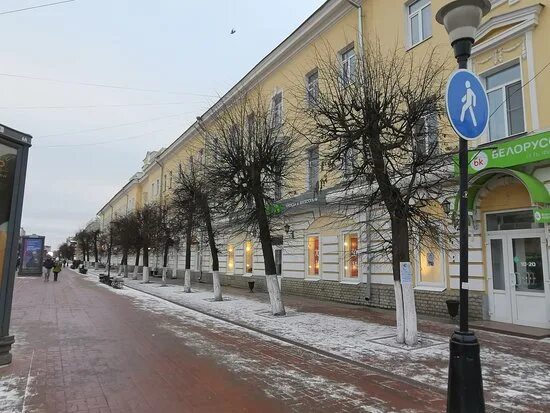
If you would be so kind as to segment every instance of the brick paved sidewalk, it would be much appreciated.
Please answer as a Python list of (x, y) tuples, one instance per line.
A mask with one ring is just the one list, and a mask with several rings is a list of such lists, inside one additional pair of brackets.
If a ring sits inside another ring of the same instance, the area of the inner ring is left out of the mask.
[(381, 412), (399, 411), (436, 412), (444, 410), (444, 393), (427, 389), (391, 374), (359, 367), (266, 337), (127, 288), (119, 291), (100, 285), (90, 277), (86, 278), (65, 270), (57, 283), (45, 283), (38, 279), (17, 279), (12, 320), (12, 333), (16, 335), (16, 344), (13, 349), (14, 363), (0, 371), (0, 411), (11, 412), (210, 412), (350, 412), (354, 411)]
[[(423, 345), (411, 351), (394, 344), (394, 317), (392, 312), (342, 304), (318, 301), (300, 297), (285, 296), (284, 300), (290, 310), (288, 318), (275, 320), (268, 316), (268, 298), (266, 294), (257, 293), (251, 294), (246, 291), (237, 289), (223, 289), (228, 302), (211, 303), (210, 285), (202, 284), (193, 285), (195, 294), (183, 294), (179, 286), (181, 280), (170, 281), (172, 286), (162, 288), (158, 279), (153, 279), (153, 283), (143, 284), (139, 281), (125, 280), (129, 286), (240, 324), (358, 362), (365, 366), (375, 366), (379, 369), (438, 388), (443, 393), (446, 389), (448, 354), (448, 338), (455, 326), (434, 320), (421, 320), (419, 325), (424, 341)], [(513, 337), (487, 332), (478, 332), (482, 347), (482, 358), (486, 399), (489, 406), (507, 411), (547, 412), (550, 405), (550, 376), (550, 343)]]

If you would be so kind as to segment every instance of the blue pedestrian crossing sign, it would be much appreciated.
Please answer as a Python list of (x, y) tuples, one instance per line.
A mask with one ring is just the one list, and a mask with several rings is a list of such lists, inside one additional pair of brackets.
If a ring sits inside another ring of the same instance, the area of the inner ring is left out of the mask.
[(487, 127), (489, 119), (489, 105), (486, 91), (480, 80), (475, 74), (468, 70), (460, 69), (452, 74), (448, 81), (446, 91), (446, 105), (448, 118), (455, 132), (461, 137), (467, 140), (475, 140), (484, 133)]

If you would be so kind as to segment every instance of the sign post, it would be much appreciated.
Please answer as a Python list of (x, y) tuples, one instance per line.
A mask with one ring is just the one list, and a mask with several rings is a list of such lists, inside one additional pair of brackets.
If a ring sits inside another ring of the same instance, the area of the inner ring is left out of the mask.
[(31, 136), (0, 125), (0, 366), (11, 363), (11, 346), (14, 342), (14, 337), (9, 335), (12, 299), (17, 259), (18, 242), (28, 155), (28, 151), (31, 144)]

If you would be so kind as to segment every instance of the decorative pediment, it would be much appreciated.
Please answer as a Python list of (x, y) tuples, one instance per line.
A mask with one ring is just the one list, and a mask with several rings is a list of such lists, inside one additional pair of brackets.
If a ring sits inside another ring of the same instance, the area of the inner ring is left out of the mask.
[(531, 30), (538, 25), (538, 18), (544, 6), (540, 4), (530, 6), (510, 12), (494, 16), (483, 23), (478, 30), (476, 37), (476, 43), (472, 51), (473, 55), (482, 53), (526, 32)]

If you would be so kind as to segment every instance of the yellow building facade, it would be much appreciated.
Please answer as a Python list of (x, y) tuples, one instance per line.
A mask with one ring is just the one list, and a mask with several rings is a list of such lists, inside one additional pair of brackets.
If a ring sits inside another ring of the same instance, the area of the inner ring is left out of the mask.
[[(492, 11), (483, 19), (472, 53), (470, 67), (486, 85), (492, 114), (488, 130), (472, 147), (470, 206), (470, 310), (472, 318), (550, 328), (550, 267), (548, 241), (550, 237), (550, 135), (550, 86), (550, 24), (549, 0), (492, 0)], [(370, 234), (364, 223), (369, 217), (342, 217), (331, 203), (334, 198), (333, 187), (339, 178), (324, 171), (318, 150), (305, 144), (294, 179), (283, 191), (285, 230), (276, 235), (275, 254), (284, 292), (389, 309), (394, 306), (392, 269), (388, 260), (369, 255)], [(329, 0), (259, 63), (216, 104), (200, 117), (206, 127), (240, 91), (261, 90), (272, 103), (277, 102), (284, 116), (305, 97), (295, 93), (297, 85), (303, 85), (304, 92), (313, 81), (319, 56), (334, 59), (344, 66), (352, 63), (366, 43), (375, 41), (388, 49), (397, 48), (420, 56), (435, 49), (440, 56), (447, 56), (449, 75), (456, 66), (445, 30), (433, 18), (445, 0)], [(148, 153), (141, 170), (98, 212), (101, 224), (105, 229), (113, 217), (133, 211), (146, 203), (167, 197), (174, 186), (179, 166), (205, 157), (203, 138), (197, 123), (190, 127), (167, 148)], [(458, 295), (458, 251), (435, 246), (414, 252), (414, 282), (418, 312), (442, 316), (447, 314), (445, 301)], [(262, 286), (263, 262), (259, 241), (242, 236), (221, 236), (219, 240), (220, 266), (226, 284), (245, 286), (252, 276)], [(192, 269), (208, 280), (210, 265), (207, 245), (200, 239), (192, 247)], [(183, 271), (183, 246), (171, 251), (170, 267)]]

